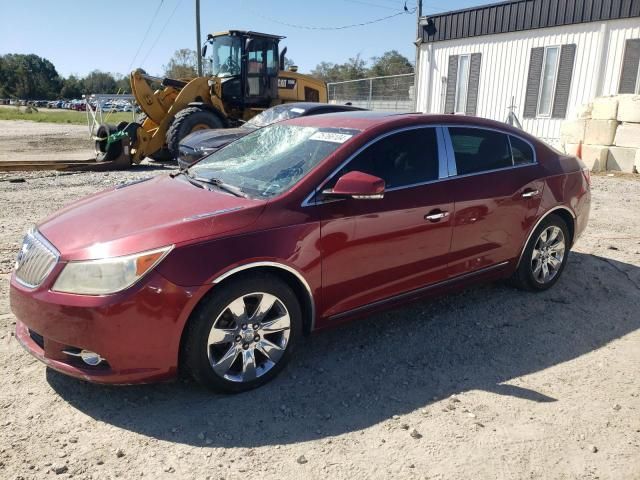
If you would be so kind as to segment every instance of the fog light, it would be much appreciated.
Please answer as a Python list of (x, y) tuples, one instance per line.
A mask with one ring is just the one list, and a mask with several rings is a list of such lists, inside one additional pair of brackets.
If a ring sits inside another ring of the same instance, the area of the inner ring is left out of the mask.
[(82, 350), (75, 348), (70, 348), (62, 351), (63, 353), (75, 357), (81, 358), (84, 363), (90, 366), (96, 366), (100, 364), (105, 359), (98, 354), (94, 352), (87, 350)]
[(81, 350), (80, 355), (81, 359), (87, 364), (91, 366), (96, 366), (103, 361), (103, 358), (98, 354), (97, 353), (86, 350)]

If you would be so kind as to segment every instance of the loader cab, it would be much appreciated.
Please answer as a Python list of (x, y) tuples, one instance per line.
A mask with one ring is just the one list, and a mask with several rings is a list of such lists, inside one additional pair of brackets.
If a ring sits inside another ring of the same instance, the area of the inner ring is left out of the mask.
[(262, 108), (270, 107), (273, 100), (278, 99), (278, 79), (279, 65), (278, 44), (283, 37), (252, 32), (236, 31), (230, 31), (221, 34), (209, 35), (202, 54), (208, 61), (211, 75), (219, 78), (222, 84), (222, 98), (223, 102), (233, 107), (243, 109), (247, 107)]

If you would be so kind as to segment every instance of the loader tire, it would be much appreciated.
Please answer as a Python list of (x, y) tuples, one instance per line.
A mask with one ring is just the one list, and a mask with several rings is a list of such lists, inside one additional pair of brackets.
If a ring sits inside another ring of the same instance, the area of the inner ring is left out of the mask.
[(110, 124), (102, 124), (98, 129), (96, 135), (98, 138), (95, 142), (96, 162), (102, 162), (111, 161), (117, 158), (121, 153), (122, 146), (120, 142), (115, 142), (108, 145), (107, 137), (117, 131), (117, 126)]
[(216, 129), (225, 127), (222, 120), (213, 112), (197, 107), (189, 107), (177, 113), (167, 132), (166, 142), (167, 147), (173, 158), (177, 158), (179, 151), (179, 144), (182, 139), (193, 132), (202, 129)]

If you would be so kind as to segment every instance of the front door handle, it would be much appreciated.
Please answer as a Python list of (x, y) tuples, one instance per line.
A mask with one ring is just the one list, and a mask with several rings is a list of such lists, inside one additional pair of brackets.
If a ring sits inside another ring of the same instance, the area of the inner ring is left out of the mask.
[(535, 197), (540, 193), (539, 190), (535, 189), (536, 190), (528, 189), (524, 191), (521, 196), (524, 198), (531, 198)]
[(428, 214), (424, 217), (426, 221), (427, 220), (433, 222), (437, 222), (449, 216), (449, 212), (445, 211), (438, 210), (434, 210)]

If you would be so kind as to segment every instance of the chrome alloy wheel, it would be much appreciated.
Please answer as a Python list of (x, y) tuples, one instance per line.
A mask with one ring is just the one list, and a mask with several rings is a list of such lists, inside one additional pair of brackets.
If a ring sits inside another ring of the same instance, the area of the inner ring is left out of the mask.
[(551, 281), (558, 273), (562, 265), (565, 254), (566, 247), (564, 234), (561, 228), (552, 225), (542, 231), (536, 242), (532, 252), (531, 261), (532, 274), (535, 280), (541, 284), (545, 284)]
[(227, 380), (235, 382), (250, 382), (270, 371), (282, 357), (288, 344), (291, 326), (291, 321), (289, 313), (283, 302), (271, 293), (256, 292), (243, 295), (226, 306), (213, 324), (207, 340), (207, 351), (210, 364), (216, 374)]

